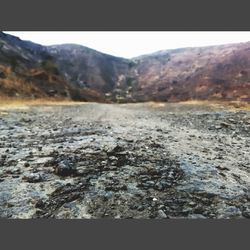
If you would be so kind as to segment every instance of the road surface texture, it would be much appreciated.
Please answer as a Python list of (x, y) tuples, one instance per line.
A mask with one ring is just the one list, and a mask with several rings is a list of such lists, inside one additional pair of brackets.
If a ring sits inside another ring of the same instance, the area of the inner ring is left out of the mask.
[(0, 218), (157, 218), (165, 219), (172, 218), (250, 218), (250, 111), (237, 109), (233, 110), (214, 106), (183, 104), (108, 104), (86, 103), (88, 104), (63, 106), (43, 105), (31, 106), (25, 109), (0, 109)]

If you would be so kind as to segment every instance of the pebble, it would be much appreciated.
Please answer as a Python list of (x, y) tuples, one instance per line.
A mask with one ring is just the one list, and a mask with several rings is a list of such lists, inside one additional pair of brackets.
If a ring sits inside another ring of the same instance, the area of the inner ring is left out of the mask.
[(158, 217), (161, 218), (167, 218), (167, 216), (163, 210), (158, 210)]
[(206, 217), (204, 215), (200, 214), (190, 214), (188, 217), (188, 218), (193, 219), (206, 219)]
[(41, 175), (37, 173), (29, 173), (31, 174), (26, 174), (23, 176), (23, 180), (26, 180), (27, 182), (34, 183), (42, 181), (43, 179)]

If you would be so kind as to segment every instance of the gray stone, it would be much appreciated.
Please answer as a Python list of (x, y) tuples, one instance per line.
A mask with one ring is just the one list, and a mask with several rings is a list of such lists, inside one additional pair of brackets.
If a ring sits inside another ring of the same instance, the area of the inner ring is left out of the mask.
[(23, 180), (24, 180), (30, 183), (34, 183), (43, 181), (43, 180), (42, 176), (38, 173), (29, 173), (31, 174), (27, 174), (23, 176)]
[(188, 217), (188, 218), (193, 219), (206, 219), (206, 217), (204, 215), (200, 214), (190, 214)]
[(167, 218), (167, 216), (164, 211), (160, 209), (159, 211), (158, 209), (158, 217), (161, 218)]

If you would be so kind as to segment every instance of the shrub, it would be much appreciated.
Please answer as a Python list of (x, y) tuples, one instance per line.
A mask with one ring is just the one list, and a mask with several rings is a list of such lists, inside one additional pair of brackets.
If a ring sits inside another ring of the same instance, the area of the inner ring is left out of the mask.
[(46, 60), (42, 62), (41, 65), (44, 69), (50, 73), (57, 75), (59, 74), (59, 71), (57, 66), (56, 65), (56, 64), (49, 60)]

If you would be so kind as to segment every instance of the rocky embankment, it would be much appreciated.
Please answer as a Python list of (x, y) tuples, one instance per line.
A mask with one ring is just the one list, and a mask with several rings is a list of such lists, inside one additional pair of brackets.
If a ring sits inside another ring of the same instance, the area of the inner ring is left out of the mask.
[(7, 218), (250, 218), (250, 112), (243, 110), (232, 110), (199, 105), (175, 104), (126, 104), (122, 105), (89, 103), (81, 105), (67, 106), (35, 106), (25, 109), (0, 110), (0, 218)]

